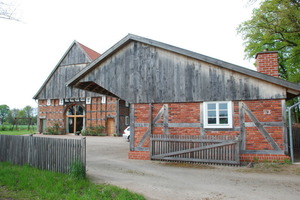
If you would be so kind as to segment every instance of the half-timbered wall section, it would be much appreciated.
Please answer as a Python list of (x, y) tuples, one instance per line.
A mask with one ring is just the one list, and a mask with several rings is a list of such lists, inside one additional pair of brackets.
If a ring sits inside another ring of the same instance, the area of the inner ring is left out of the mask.
[(278, 160), (282, 161), (290, 158), (284, 154), (287, 149), (286, 142), (285, 113), (284, 100), (262, 100), (260, 101), (232, 101), (232, 117), (234, 122), (232, 128), (204, 128), (203, 109), (203, 102), (193, 103), (177, 103), (155, 104), (135, 104), (132, 107), (132, 113), (134, 117), (130, 125), (134, 131), (134, 136), (131, 141), (131, 151), (128, 158), (137, 159), (151, 159), (150, 144), (151, 135), (167, 135), (190, 136), (226, 136), (230, 137), (235, 136), (241, 140), (240, 147), (240, 161), (267, 160)]

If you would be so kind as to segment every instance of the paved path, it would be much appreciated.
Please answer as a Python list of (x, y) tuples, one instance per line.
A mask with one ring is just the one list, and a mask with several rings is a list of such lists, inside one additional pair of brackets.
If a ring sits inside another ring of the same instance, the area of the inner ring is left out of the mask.
[(287, 200), (300, 199), (300, 176), (294, 175), (262, 174), (253, 173), (237, 172), (237, 168), (233, 167), (188, 168), (173, 166), (157, 161), (150, 161), (130, 160), (126, 158), (129, 150), (129, 144), (125, 139), (118, 137), (87, 137), (87, 174), (95, 183), (104, 183), (116, 185), (144, 195), (147, 199), (154, 200), (222, 200), (228, 199), (259, 200), (275, 200), (283, 199)]

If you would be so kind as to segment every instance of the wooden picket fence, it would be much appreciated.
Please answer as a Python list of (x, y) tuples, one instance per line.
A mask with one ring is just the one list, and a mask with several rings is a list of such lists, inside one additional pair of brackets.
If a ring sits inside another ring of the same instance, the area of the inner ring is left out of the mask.
[(151, 159), (158, 160), (172, 161), (181, 162), (187, 162), (210, 163), (232, 165), (236, 165), (240, 164), (240, 138), (235, 136), (201, 136), (197, 135), (193, 136), (185, 135), (151, 135), (150, 139), (151, 145), (150, 152), (151, 150)]
[(45, 170), (53, 171), (63, 173), (70, 173), (70, 166), (75, 162), (81, 162), (85, 168), (86, 164), (86, 139), (84, 138), (77, 139), (55, 138), (42, 137), (28, 136), (22, 136), (0, 135), (0, 162), (9, 162), (13, 164), (22, 165), (29, 164), (30, 166)]

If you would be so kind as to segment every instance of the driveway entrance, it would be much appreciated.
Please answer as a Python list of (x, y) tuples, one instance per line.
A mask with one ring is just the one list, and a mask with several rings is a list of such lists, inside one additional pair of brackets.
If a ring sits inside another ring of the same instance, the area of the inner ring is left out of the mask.
[(128, 160), (129, 143), (124, 139), (120, 137), (87, 137), (87, 174), (95, 183), (104, 183), (116, 185), (144, 195), (147, 199), (154, 200), (169, 200), (199, 200), (248, 199), (270, 199), (274, 200), (279, 199), (299, 199), (300, 191), (300, 175), (265, 174), (238, 172), (239, 167), (206, 166), (195, 168), (178, 166), (174, 166), (167, 163), (156, 161)]

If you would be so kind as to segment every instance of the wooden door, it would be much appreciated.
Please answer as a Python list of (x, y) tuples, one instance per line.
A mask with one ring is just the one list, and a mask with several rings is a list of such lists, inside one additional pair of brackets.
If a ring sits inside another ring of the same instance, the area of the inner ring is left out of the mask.
[(44, 119), (40, 119), (40, 126), (39, 131), (40, 133), (44, 133), (46, 130), (46, 120)]
[(113, 136), (115, 133), (115, 119), (113, 118), (107, 118), (107, 132), (108, 136)]

